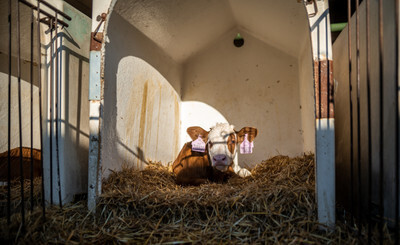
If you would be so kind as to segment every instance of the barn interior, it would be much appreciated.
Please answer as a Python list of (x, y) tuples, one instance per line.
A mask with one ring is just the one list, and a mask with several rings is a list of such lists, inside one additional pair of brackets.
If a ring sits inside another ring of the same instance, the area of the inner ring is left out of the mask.
[[(12, 0), (12, 14), (8, 21), (8, 1), (0, 2), (0, 17), (0, 148), (2, 153), (11, 147), (11, 164), (30, 168), (31, 152), (28, 148), (40, 149), (43, 162), (43, 176), (30, 181), (29, 171), (12, 168), (15, 179), (7, 182), (7, 176), (0, 177), (0, 243), (22, 242), (101, 243), (115, 242), (146, 243), (199, 243), (203, 241), (226, 243), (300, 243), (343, 243), (392, 242), (393, 222), (383, 223), (399, 217), (395, 210), (398, 193), (394, 187), (396, 170), (393, 129), (397, 113), (393, 113), (383, 121), (386, 129), (384, 140), (389, 143), (384, 152), (385, 163), (378, 169), (376, 140), (373, 146), (372, 178), (374, 185), (369, 187), (368, 166), (353, 168), (351, 152), (361, 145), (361, 159), (367, 159), (366, 128), (362, 125), (360, 136), (365, 144), (350, 143), (349, 110), (347, 31), (347, 2), (338, 0), (270, 1), (211, 0), (185, 1), (140, 0), (48, 0), (58, 11), (45, 6), (40, 8), (52, 14), (63, 12), (70, 16), (69, 27), (52, 28), (48, 19), (43, 18), (40, 33), (41, 48), (34, 41), (31, 59), (30, 35), (38, 30), (30, 22), (35, 7), (24, 4), (25, 0)], [(239, 155), (240, 166), (252, 169), (253, 178), (232, 178), (225, 183), (209, 183), (199, 186), (177, 186), (174, 177), (165, 165), (173, 161), (184, 143), (190, 140), (185, 129), (196, 124), (208, 130), (217, 122), (230, 122), (238, 130), (245, 125), (259, 128), (253, 155)], [(335, 120), (335, 131), (320, 126), (326, 118), (315, 117), (321, 91), (313, 86), (325, 81), (317, 63), (325, 59), (333, 61), (335, 77)], [(393, 1), (385, 1), (385, 77), (394, 75), (395, 59)], [(102, 50), (92, 50), (93, 39), (89, 34), (96, 28), (104, 37)], [(393, 87), (387, 86), (385, 90), (385, 108), (392, 108), (396, 99)], [(374, 69), (372, 74), (377, 78), (378, 34), (372, 40)], [(360, 2), (361, 36), (365, 35), (365, 1)], [(373, 33), (378, 33), (376, 0), (371, 15)], [(319, 213), (328, 203), (336, 214), (327, 218)], [(20, 6), (21, 36), (17, 37), (17, 2)], [(59, 94), (59, 115), (53, 115), (55, 94)], [(93, 66), (98, 65), (98, 88), (93, 83)], [(0, 155), (0, 170), (8, 164), (6, 152)], [(17, 84), (21, 84), (22, 108), (18, 109), (18, 89)], [(356, 38), (356, 16), (352, 16), (352, 38)], [(375, 226), (371, 235), (360, 216), (362, 212), (367, 218), (368, 228)], [(7, 114), (8, 92), (11, 86), (11, 108)], [(99, 121), (100, 126), (98, 139), (92, 123)], [(375, 115), (379, 89), (374, 89)], [(22, 124), (18, 130), (18, 112), (22, 110)], [(39, 105), (44, 108), (42, 124), (39, 118)], [(355, 11), (357, 1), (351, 0), (351, 13)], [(27, 0), (32, 4), (44, 4), (43, 0)], [(18, 149), (21, 144), (23, 148), (22, 166)], [(7, 141), (7, 128), (11, 128), (11, 141)], [(353, 39), (353, 59), (356, 55), (356, 43)], [(361, 118), (365, 117), (365, 107), (361, 104)], [(104, 23), (100, 21), (101, 13), (107, 13)], [(93, 90), (99, 91), (99, 97), (91, 97)], [(101, 144), (97, 150), (92, 148), (93, 142)], [(367, 200), (367, 191), (372, 191), (371, 200)], [(94, 209), (90, 204), (91, 198), (96, 200)], [(101, 59), (93, 59), (92, 53), (98, 54)], [(361, 79), (366, 70), (361, 64)], [(44, 94), (39, 104), (39, 90)], [(100, 106), (93, 110), (92, 101)], [(21, 55), (17, 45), (21, 39)], [(55, 74), (55, 67), (60, 67), (59, 74)], [(325, 140), (330, 137), (335, 146)], [(354, 61), (352, 71), (358, 70)], [(357, 86), (354, 72), (353, 86)], [(43, 126), (43, 135), (39, 130), (39, 125)], [(367, 46), (362, 39), (362, 50)], [(371, 122), (377, 127), (377, 118)], [(33, 79), (29, 73), (33, 66)], [(338, 23), (342, 28), (333, 28)], [(6, 119), (10, 114), (11, 124)], [(59, 83), (60, 89), (53, 88)]]
[[(102, 168), (117, 170), (125, 164), (141, 169), (151, 160), (166, 164), (174, 160), (183, 144), (191, 140), (185, 132), (188, 126), (200, 126), (207, 130), (218, 122), (229, 122), (238, 130), (245, 126), (257, 127), (259, 131), (252, 155), (239, 155), (239, 164), (243, 167), (252, 168), (261, 161), (278, 154), (296, 156), (306, 152), (315, 152), (315, 127), (313, 77), (313, 65), (308, 18), (303, 4), (295, 1), (243, 1), (235, 0), (213, 1), (183, 1), (173, 5), (161, 0), (141, 1), (117, 0), (109, 13), (106, 29), (104, 71), (104, 114), (101, 130), (101, 156)], [(244, 40), (243, 46), (236, 47), (233, 40), (238, 37)], [(106, 177), (110, 172), (104, 171)]]

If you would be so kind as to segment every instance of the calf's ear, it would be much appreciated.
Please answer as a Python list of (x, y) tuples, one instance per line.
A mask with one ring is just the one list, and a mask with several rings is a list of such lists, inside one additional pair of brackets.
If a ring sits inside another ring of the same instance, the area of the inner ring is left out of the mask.
[(236, 132), (238, 138), (238, 142), (239, 144), (243, 142), (245, 138), (246, 133), (248, 137), (248, 139), (251, 143), (254, 140), (258, 133), (258, 130), (256, 128), (250, 127), (244, 127), (238, 132)]
[(198, 138), (200, 135), (204, 142), (207, 142), (208, 140), (208, 134), (209, 132), (200, 127), (196, 126), (192, 126), (194, 127), (189, 127), (187, 130), (188, 135), (190, 136), (193, 141), (198, 139)]

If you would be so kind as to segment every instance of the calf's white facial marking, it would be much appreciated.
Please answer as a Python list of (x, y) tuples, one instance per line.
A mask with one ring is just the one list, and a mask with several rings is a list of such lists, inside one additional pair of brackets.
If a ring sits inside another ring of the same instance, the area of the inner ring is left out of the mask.
[(208, 135), (208, 149), (212, 164), (212, 166), (221, 171), (227, 171), (230, 165), (232, 165), (234, 159), (237, 153), (236, 148), (236, 134), (234, 130), (234, 126), (226, 123), (218, 123), (215, 127), (211, 128), (211, 129)]
[(202, 146), (207, 143), (207, 148), (210, 158), (212, 167), (220, 171), (224, 172), (228, 170), (231, 165), (234, 172), (240, 176), (245, 177), (252, 174), (246, 169), (240, 167), (236, 160), (238, 144), (241, 144), (246, 138), (252, 147), (254, 138), (257, 136), (258, 130), (252, 127), (245, 127), (236, 133), (234, 130), (234, 126), (227, 123), (217, 123), (209, 132), (200, 127), (196, 126), (187, 128), (187, 132), (193, 141), (192, 144), (192, 151), (198, 151), (197, 147), (200, 142)]

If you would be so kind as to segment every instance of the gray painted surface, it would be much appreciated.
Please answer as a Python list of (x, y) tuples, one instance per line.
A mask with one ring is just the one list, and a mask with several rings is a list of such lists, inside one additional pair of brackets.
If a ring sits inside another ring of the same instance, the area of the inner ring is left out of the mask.
[[(96, 206), (96, 200), (99, 194), (101, 194), (101, 179), (99, 179), (101, 168), (99, 165), (99, 152), (100, 140), (99, 136), (100, 116), (101, 101), (90, 101), (90, 120), (89, 124), (90, 132), (89, 155), (88, 162), (88, 206), (89, 210), (94, 211)], [(96, 52), (95, 50), (91, 52)]]
[[(316, 120), (315, 130), (316, 144), (315, 154), (316, 164), (316, 193), (318, 208), (318, 218), (319, 222), (325, 225), (333, 230), (335, 222), (335, 206), (336, 202), (335, 195), (335, 149), (334, 126), (334, 118), (321, 118)], [(313, 55), (314, 59), (314, 65), (319, 63), (320, 61), (329, 63), (332, 58), (332, 52), (329, 15), (329, 9), (328, 0), (317, 1), (318, 6), (318, 10), (317, 14), (309, 19), (309, 24), (310, 24)], [(310, 14), (315, 12), (313, 4), (305, 6), (309, 14)], [(314, 79), (322, 79), (319, 81), (328, 83), (330, 81), (323, 80), (324, 75), (320, 78), (315, 74)], [(319, 93), (319, 91), (314, 92)]]
[(101, 70), (101, 52), (99, 51), (91, 51), (90, 54), (90, 64), (89, 91), (89, 100), (100, 100), (101, 94), (101, 74), (100, 76)]
[(316, 192), (318, 208), (318, 221), (321, 223), (333, 228), (335, 223), (335, 166), (334, 162), (335, 156), (335, 149), (332, 145), (332, 140), (335, 132), (334, 127), (335, 119), (317, 119), (316, 126), (316, 143), (318, 151), (316, 155)]
[[(53, 3), (72, 18), (67, 29), (59, 32), (59, 41), (60, 47), (58, 48), (59, 58), (61, 65), (59, 71), (61, 88), (59, 132), (59, 150), (62, 202), (65, 203), (72, 201), (75, 194), (87, 193), (88, 154), (89, 132), (89, 106), (88, 97), (89, 59), (90, 19), (64, 2), (53, 1)], [(49, 123), (43, 128), (44, 138), (43, 144), (44, 150), (43, 155), (44, 163), (46, 194), (46, 199), (49, 200), (50, 193), (49, 162)], [(58, 196), (56, 150), (55, 123), (53, 129), (53, 197), (55, 203), (58, 203)], [(44, 106), (44, 113), (43, 118), (49, 121), (49, 96)], [(50, 49), (47, 40), (47, 44), (44, 51), (48, 54), (45, 58), (44, 69), (49, 65), (49, 56)], [(46, 86), (50, 80), (44, 81), (44, 97), (49, 95), (49, 87)], [(50, 77), (50, 71), (47, 69), (47, 80)]]

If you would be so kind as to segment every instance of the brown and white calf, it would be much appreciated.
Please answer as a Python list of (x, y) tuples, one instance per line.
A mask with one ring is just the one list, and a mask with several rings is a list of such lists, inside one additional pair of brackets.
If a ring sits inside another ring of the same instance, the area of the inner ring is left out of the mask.
[(177, 184), (190, 185), (196, 185), (204, 183), (208, 180), (212, 181), (216, 181), (223, 176), (228, 176), (235, 173), (242, 177), (250, 176), (251, 174), (248, 170), (239, 166), (237, 161), (238, 147), (245, 141), (251, 144), (259, 132), (256, 128), (246, 127), (237, 132), (234, 130), (234, 126), (226, 123), (219, 123), (214, 127), (207, 131), (200, 127), (188, 127), (187, 132), (193, 141), (185, 144), (173, 164), (172, 169), (176, 176), (176, 180)]
[[(24, 179), (30, 179), (31, 173), (31, 149), (26, 147), (22, 147), (22, 154), (19, 147), (10, 150), (10, 157), (11, 163), (10, 176), (11, 180), (15, 180), (20, 178), (20, 155), (22, 155), (23, 174)], [(8, 150), (0, 154), (0, 182), (4, 182), (8, 180)], [(33, 159), (33, 176), (34, 178), (42, 176), (41, 157), (41, 151), (37, 149), (33, 149), (32, 153)]]

